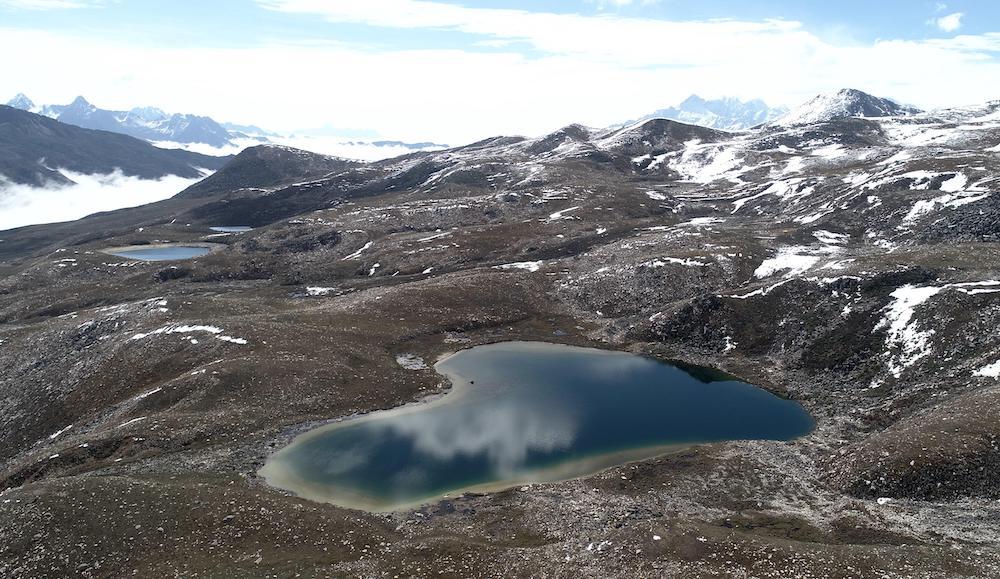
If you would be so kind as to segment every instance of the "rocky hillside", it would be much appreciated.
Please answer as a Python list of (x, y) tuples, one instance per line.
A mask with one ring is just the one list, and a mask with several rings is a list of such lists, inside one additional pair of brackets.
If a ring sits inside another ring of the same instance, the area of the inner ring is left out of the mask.
[[(497, 137), (458, 148), (357, 165), (286, 151), (259, 150), (219, 172), (223, 176), (172, 201), (64, 225), (11, 232), (0, 246), (0, 572), (6, 575), (142, 575), (483, 576), (990, 577), (1000, 575), (999, 426), (995, 418), (1000, 397), (1000, 204), (1000, 102), (928, 113), (839, 109), (815, 118), (732, 133), (660, 119), (607, 131), (573, 125), (539, 138)], [(791, 442), (729, 442), (688, 448), (577, 480), (456, 496), (410, 511), (378, 515), (305, 501), (266, 487), (256, 473), (268, 454), (311, 425), (416, 401), (448, 387), (432, 369), (397, 363), (500, 340), (541, 340), (618, 349), (716, 367), (799, 402), (818, 420), (815, 432)], [(106, 247), (167, 242), (213, 243), (216, 251), (196, 260), (168, 263), (133, 262), (101, 253)], [(219, 234), (210, 225), (258, 225), (249, 233)]]
[(261, 145), (246, 149), (232, 159), (219, 171), (192, 186), (179, 194), (183, 197), (204, 197), (222, 193), (229, 194), (243, 192), (267, 192), (298, 181), (318, 179), (332, 173), (359, 166), (359, 162), (321, 155), (288, 147), (272, 145)]

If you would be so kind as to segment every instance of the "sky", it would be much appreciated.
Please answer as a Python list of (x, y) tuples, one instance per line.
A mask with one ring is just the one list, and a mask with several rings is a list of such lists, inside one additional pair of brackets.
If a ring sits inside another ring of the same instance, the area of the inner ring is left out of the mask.
[(0, 77), (0, 103), (22, 91), (39, 104), (66, 104), (79, 94), (102, 108), (160, 107), (168, 111), (208, 115), (219, 121), (252, 124), (274, 131), (337, 134), (460, 144), (499, 134), (539, 135), (573, 122), (606, 127), (678, 103), (687, 96), (761, 98), (773, 105), (793, 106), (817, 94), (849, 86), (925, 108), (973, 104), (1000, 98), (1000, 1), (851, 0), (805, 2), (793, 0), (237, 0), (0, 0), (0, 54), (7, 54)]

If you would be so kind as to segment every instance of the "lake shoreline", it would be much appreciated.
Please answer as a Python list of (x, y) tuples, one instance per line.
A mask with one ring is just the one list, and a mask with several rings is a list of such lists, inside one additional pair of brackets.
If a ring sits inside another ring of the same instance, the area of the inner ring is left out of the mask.
[[(288, 444), (271, 453), (257, 472), (267, 485), (310, 500), (374, 512), (391, 512), (423, 505), (455, 495), (501, 491), (518, 486), (571, 480), (595, 474), (612, 467), (650, 459), (696, 445), (734, 440), (788, 440), (774, 435), (752, 436), (696, 435), (694, 439), (675, 442), (654, 442), (626, 448), (601, 449), (608, 444), (632, 444), (626, 440), (600, 442), (592, 455), (578, 455), (561, 458), (551, 464), (542, 463), (532, 466), (526, 464), (507, 473), (464, 475), (473, 477), (496, 476), (497, 480), (467, 484), (458, 481), (450, 488), (432, 488), (413, 497), (392, 499), (330, 483), (308, 480), (294, 463), (296, 452), (317, 452), (310, 447), (348, 428), (383, 428), (394, 421), (418, 421), (423, 413), (440, 410), (441, 406), (477, 402), (465, 399), (473, 390), (481, 398), (487, 394), (489, 403), (495, 402), (492, 396), (517, 390), (502, 381), (483, 382), (482, 377), (456, 361), (464, 353), (469, 356), (492, 354), (584, 357), (606, 379), (611, 379), (620, 364), (639, 364), (648, 371), (649, 367), (682, 374), (701, 387), (706, 384), (704, 376), (719, 376), (715, 381), (733, 388), (753, 389), (758, 400), (762, 396), (780, 399), (769, 392), (707, 368), (701, 374), (693, 374), (681, 367), (631, 353), (543, 342), (510, 341), (476, 346), (440, 355), (433, 368), (450, 384), (449, 388), (398, 407), (342, 418), (317, 426), (296, 428), (282, 437)], [(505, 435), (488, 429), (476, 431), (476, 436), (486, 437), (486, 444), (500, 442)], [(795, 432), (792, 438), (807, 434), (816, 424), (798, 403), (792, 403), (811, 423), (805, 432)], [(335, 461), (325, 467), (337, 470), (348, 468)], [(680, 386), (660, 391), (660, 395), (672, 395)], [(498, 411), (492, 408), (483, 417), (490, 416)], [(371, 457), (362, 459), (352, 455), (352, 460), (375, 460)], [(460, 448), (461, 453), (473, 452), (466, 448)], [(515, 418), (524, 422), (522, 413)]]

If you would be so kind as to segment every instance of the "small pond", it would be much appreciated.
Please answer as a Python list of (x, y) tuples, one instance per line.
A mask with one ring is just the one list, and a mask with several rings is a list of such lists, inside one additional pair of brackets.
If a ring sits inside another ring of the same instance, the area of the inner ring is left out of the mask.
[(427, 403), (414, 404), (322, 426), (297, 437), (290, 445), (272, 455), (260, 472), (270, 484), (310, 499), (378, 512), (410, 507), (454, 493), (503, 489), (520, 484), (563, 480), (590, 474), (614, 465), (653, 457), (690, 444), (745, 439), (787, 440), (809, 433), (815, 423), (800, 405), (708, 368), (673, 365), (627, 353), (534, 342), (506, 342), (467, 349), (442, 360), (434, 368), (451, 379), (454, 388), (446, 395)]
[(168, 261), (189, 259), (204, 256), (213, 251), (213, 246), (207, 245), (143, 245), (118, 248), (106, 249), (105, 253), (130, 259), (149, 261)]
[(254, 228), (247, 226), (214, 226), (209, 228), (210, 230), (221, 233), (242, 233), (247, 232), (252, 230)]

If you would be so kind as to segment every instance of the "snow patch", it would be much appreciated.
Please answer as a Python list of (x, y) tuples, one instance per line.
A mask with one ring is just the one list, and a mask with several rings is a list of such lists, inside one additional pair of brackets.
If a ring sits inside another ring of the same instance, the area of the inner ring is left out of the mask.
[(555, 221), (569, 219), (577, 219), (572, 216), (567, 216), (564, 214), (580, 209), (580, 206), (575, 206), (569, 208), (554, 212), (549, 215), (548, 221)]
[(346, 260), (350, 260), (358, 258), (361, 254), (372, 246), (373, 242), (369, 241), (370, 242), (365, 243), (361, 248), (354, 252), (342, 258), (342, 261)]
[(73, 423), (59, 430), (54, 433), (49, 435), (48, 438), (49, 440), (53, 440), (61, 435), (73, 427)]
[(973, 372), (973, 375), (976, 376), (994, 378), (1000, 378), (1000, 361), (990, 364), (979, 369)]
[(427, 369), (428, 367), (424, 360), (420, 357), (413, 354), (404, 353), (396, 356), (396, 360), (399, 365), (408, 370), (420, 370)]
[[(146, 333), (138, 333), (133, 335), (130, 340), (139, 340), (158, 335), (184, 334), (197, 333), (206, 333), (211, 334), (218, 340), (243, 345), (249, 343), (246, 339), (229, 336), (223, 334), (224, 330), (216, 326), (204, 325), (168, 325)], [(191, 342), (197, 345), (197, 341), (192, 338)]]
[(726, 297), (736, 299), (748, 299), (752, 297), (765, 296), (775, 289), (787, 283), (792, 280), (787, 279), (765, 288), (760, 288), (745, 294), (739, 294), (720, 296), (721, 297)]
[(430, 241), (436, 239), (448, 236), (453, 233), (449, 231), (450, 232), (445, 232), (437, 233), (433, 235), (426, 237), (418, 239), (417, 242), (421, 243), (425, 243)]
[[(668, 160), (668, 168), (680, 174), (683, 180), (696, 183), (709, 183), (723, 179), (735, 182), (739, 182), (737, 169), (743, 165), (743, 161), (737, 154), (737, 149), (731, 146), (710, 144), (704, 145), (697, 140), (685, 142), (685, 148), (677, 159)], [(661, 158), (676, 154), (671, 153)]]
[(522, 269), (531, 272), (535, 272), (539, 270), (543, 264), (543, 261), (539, 260), (540, 261), (534, 261), (518, 262), (494, 266), (494, 269), (501, 269), (505, 270), (514, 269)]
[(763, 261), (754, 272), (754, 278), (765, 278), (780, 272), (785, 272), (783, 277), (790, 278), (809, 270), (822, 258), (815, 254), (815, 249), (803, 246), (790, 246), (779, 248), (776, 256)]
[(709, 265), (709, 263), (687, 258), (664, 257), (642, 263), (639, 267), (655, 268), (662, 267), (668, 264), (674, 264), (692, 267), (705, 267)]
[(845, 234), (835, 233), (824, 230), (816, 230), (813, 234), (820, 242), (829, 245), (842, 245), (848, 242), (849, 235)]
[(119, 425), (119, 428), (124, 427), (143, 421), (147, 419), (147, 416), (142, 416), (144, 417), (140, 417), (129, 420)]
[(990, 193), (959, 192), (944, 195), (927, 200), (923, 200), (916, 202), (910, 210), (903, 218), (902, 223), (902, 227), (915, 221), (920, 218), (941, 208), (956, 208), (982, 200), (990, 196)]
[(721, 218), (713, 217), (698, 217), (685, 222), (679, 223), (675, 226), (680, 227), (703, 227), (715, 224), (721, 223), (725, 220)]
[(886, 308), (884, 317), (874, 329), (887, 331), (886, 344), (890, 351), (888, 365), (891, 373), (898, 379), (904, 369), (930, 354), (931, 348), (930, 340), (934, 333), (933, 330), (920, 331), (913, 319), (915, 308), (926, 302), (946, 288), (933, 286), (919, 287), (907, 284), (891, 293), (893, 300)]

